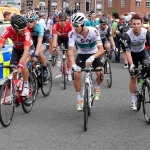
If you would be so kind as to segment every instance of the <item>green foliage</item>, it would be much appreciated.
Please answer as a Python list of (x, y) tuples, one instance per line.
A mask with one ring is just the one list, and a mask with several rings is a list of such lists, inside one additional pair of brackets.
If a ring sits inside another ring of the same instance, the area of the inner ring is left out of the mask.
[(115, 8), (111, 7), (111, 10), (112, 14), (116, 12)]

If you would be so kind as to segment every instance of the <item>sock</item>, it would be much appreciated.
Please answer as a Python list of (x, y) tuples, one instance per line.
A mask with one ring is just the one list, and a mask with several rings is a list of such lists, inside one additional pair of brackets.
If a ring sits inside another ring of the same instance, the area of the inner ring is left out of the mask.
[(77, 96), (77, 100), (80, 101), (82, 100), (81, 92), (76, 92)]
[(43, 70), (46, 70), (46, 66), (42, 66)]
[(70, 75), (72, 70), (68, 68), (68, 74)]
[(94, 89), (100, 89), (100, 85), (98, 85), (97, 82)]
[(24, 87), (24, 88), (28, 88), (28, 81), (24, 81), (24, 85), (23, 83)]
[(137, 97), (136, 97), (135, 93), (131, 93), (131, 95), (132, 103), (133, 103), (137, 101)]

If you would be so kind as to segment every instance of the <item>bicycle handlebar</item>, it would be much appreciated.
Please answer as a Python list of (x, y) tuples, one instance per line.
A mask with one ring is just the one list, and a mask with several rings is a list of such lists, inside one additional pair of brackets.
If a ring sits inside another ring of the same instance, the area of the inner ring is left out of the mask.
[(14, 68), (18, 68), (18, 66), (16, 65), (4, 65), (6, 66), (0, 65), (0, 68), (7, 68), (11, 69)]

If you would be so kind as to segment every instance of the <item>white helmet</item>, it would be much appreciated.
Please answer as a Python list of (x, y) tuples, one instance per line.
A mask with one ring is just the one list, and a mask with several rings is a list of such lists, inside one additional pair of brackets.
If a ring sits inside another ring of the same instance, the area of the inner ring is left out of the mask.
[(85, 15), (82, 13), (80, 12), (76, 12), (78, 13), (73, 14), (72, 21), (72, 23), (75, 23), (81, 25), (85, 22)]
[(124, 19), (125, 22), (129, 22), (131, 20), (130, 16), (123, 16), (122, 19)]

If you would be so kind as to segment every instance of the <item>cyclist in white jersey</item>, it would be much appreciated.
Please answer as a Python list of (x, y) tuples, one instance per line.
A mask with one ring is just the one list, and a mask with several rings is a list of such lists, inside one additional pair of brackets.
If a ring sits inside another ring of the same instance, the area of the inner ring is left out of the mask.
[[(72, 21), (72, 25), (74, 29), (69, 34), (69, 45), (68, 52), (69, 60), (70, 60), (72, 64), (72, 68), (75, 70), (74, 77), (74, 84), (77, 95), (77, 110), (82, 110), (83, 102), (83, 98), (81, 95), (81, 69), (85, 68), (85, 66), (89, 66), (92, 65), (94, 69), (95, 68), (98, 69), (102, 68), (102, 72), (103, 72), (104, 72), (103, 65), (102, 60), (101, 62), (100, 56), (104, 54), (104, 51), (101, 40), (100, 35), (97, 29), (93, 27), (88, 27), (84, 26), (85, 20), (85, 16), (83, 13), (79, 12), (73, 15)], [(95, 100), (99, 100), (100, 96), (100, 85), (102, 82), (102, 80), (100, 80), (100, 72), (96, 72), (97, 77), (96, 80), (96, 84), (94, 90), (95, 91), (94, 96)], [(74, 49), (75, 43), (77, 44), (78, 48), (78, 54), (76, 60), (76, 62), (74, 58)], [(102, 73), (102, 77), (104, 78), (104, 74)]]
[(129, 68), (129, 72), (134, 72), (134, 74), (135, 74), (133, 79), (130, 79), (130, 88), (132, 103), (132, 108), (133, 110), (137, 110), (137, 98), (135, 94), (136, 92), (137, 73), (138, 72), (134, 70), (137, 68), (138, 68), (138, 64), (139, 62), (142, 64), (144, 60), (149, 60), (149, 56), (147, 51), (145, 48), (145, 43), (146, 39), (147, 41), (150, 46), (150, 32), (146, 29), (142, 27), (142, 19), (140, 15), (138, 14), (134, 14), (131, 19), (132, 29), (128, 30), (127, 32), (123, 33), (121, 39), (125, 47), (125, 52), (128, 62), (130, 66)]

